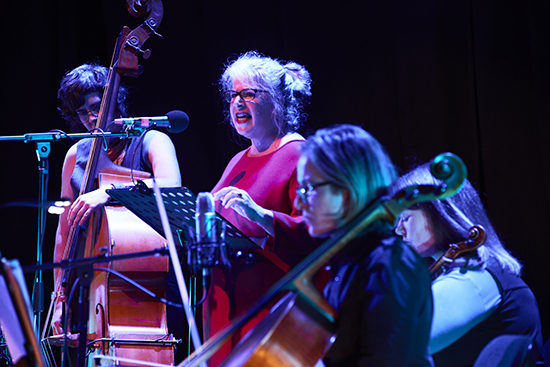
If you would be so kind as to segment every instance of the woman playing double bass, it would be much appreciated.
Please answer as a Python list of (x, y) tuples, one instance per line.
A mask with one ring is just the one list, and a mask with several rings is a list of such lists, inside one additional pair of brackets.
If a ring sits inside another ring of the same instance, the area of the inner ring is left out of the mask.
[[(83, 139), (71, 147), (67, 153), (63, 164), (62, 177), (61, 197), (70, 198), (73, 202), (69, 210), (60, 216), (56, 235), (54, 254), (54, 261), (58, 262), (66, 258), (68, 249), (67, 238), (71, 226), (84, 224), (91, 214), (103, 207), (110, 199), (104, 188), (95, 189), (78, 197), (92, 139)], [(115, 137), (108, 142), (108, 158), (117, 165), (153, 174), (159, 186), (170, 187), (181, 187), (181, 176), (174, 146), (167, 134), (156, 131), (148, 131), (142, 141), (138, 137), (120, 139)], [(59, 111), (73, 131), (86, 131), (93, 128), (98, 117), (102, 98), (108, 75), (108, 68), (94, 64), (84, 64), (66, 73), (61, 81), (58, 96), (60, 103)], [(55, 293), (57, 297), (52, 325), (54, 334), (62, 334), (61, 319), (62, 305), (67, 296), (67, 291), (59, 282), (60, 272), (56, 271), (54, 275)], [(115, 116), (126, 116), (126, 103), (127, 89), (121, 86), (118, 91), (115, 109)], [(121, 125), (111, 125), (110, 131), (117, 132)], [(152, 180), (143, 180), (151, 188)], [(130, 178), (126, 184), (132, 185)]]

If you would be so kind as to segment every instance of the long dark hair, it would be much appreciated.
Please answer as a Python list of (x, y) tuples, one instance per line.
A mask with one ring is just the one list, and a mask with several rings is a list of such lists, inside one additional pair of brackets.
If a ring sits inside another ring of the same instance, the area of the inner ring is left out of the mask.
[[(502, 268), (506, 268), (515, 274), (520, 274), (522, 266), (506, 249), (496, 232), (490, 220), (477, 191), (467, 179), (461, 190), (455, 195), (445, 199), (421, 203), (409, 208), (413, 210), (423, 210), (426, 214), (436, 239), (436, 246), (439, 251), (447, 251), (449, 244), (461, 242), (468, 239), (469, 229), (476, 224), (484, 227), (486, 234), (485, 243), (467, 256), (459, 257), (450, 267), (471, 266), (478, 266), (485, 263), (492, 257), (499, 263)], [(425, 184), (430, 185), (438, 185), (443, 183), (434, 177), (430, 172), (429, 164), (424, 164), (412, 170), (396, 180), (392, 185), (390, 190), (392, 194), (408, 186)]]

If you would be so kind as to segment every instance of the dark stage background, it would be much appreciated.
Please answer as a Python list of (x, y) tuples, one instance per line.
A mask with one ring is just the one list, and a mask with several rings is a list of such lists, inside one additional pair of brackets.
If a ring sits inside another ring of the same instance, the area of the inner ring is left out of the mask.
[[(189, 113), (191, 124), (182, 134), (171, 135), (177, 149), (184, 185), (196, 192), (211, 190), (228, 161), (241, 147), (230, 139), (226, 125), (222, 121), (222, 107), (216, 83), (223, 65), (230, 56), (251, 50), (303, 64), (310, 70), (314, 83), (308, 123), (302, 134), (335, 123), (361, 124), (384, 144), (397, 165), (405, 170), (416, 158), (427, 160), (446, 150), (458, 154), (467, 164), (470, 179), (482, 194), (495, 225), (506, 244), (525, 264), (524, 277), (538, 298), (544, 326), (544, 339), (548, 339), (550, 293), (548, 264), (550, 257), (550, 168), (548, 162), (550, 99), (550, 3), (543, 0), (498, 1), (494, 0), (441, 1), (367, 0), (353, 2), (283, 1), (232, 1), (228, 2), (164, 0), (164, 18), (158, 30), (165, 39), (151, 38), (145, 45), (153, 51), (149, 60), (140, 60), (145, 72), (137, 79), (126, 78), (122, 81), (132, 88), (130, 112), (135, 116), (157, 116), (178, 108)], [(85, 62), (100, 62), (108, 66), (117, 34), (124, 25), (134, 28), (142, 22), (128, 14), (123, 0), (85, 1), (58, 0), (50, 1), (10, 1), (3, 4), (0, 136), (68, 129), (56, 111), (58, 82), (65, 72)], [(34, 143), (0, 142), (1, 165), (0, 202), (38, 199), (38, 165)], [(11, 208), (0, 211), (0, 247), (3, 257), (18, 258), (25, 266), (36, 262), (37, 213), (35, 209)], [(58, 197), (63, 158), (71, 142), (52, 143), (48, 198)], [(48, 215), (44, 245), (44, 262), (51, 261), (57, 218)], [(51, 272), (45, 272), (46, 294), (51, 292)]]

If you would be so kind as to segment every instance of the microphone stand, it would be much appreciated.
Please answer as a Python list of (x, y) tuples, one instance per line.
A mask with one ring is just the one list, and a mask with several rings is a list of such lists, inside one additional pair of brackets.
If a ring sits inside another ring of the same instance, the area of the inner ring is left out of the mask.
[[(79, 140), (85, 138), (101, 138), (120, 137), (141, 136), (143, 129), (130, 127), (126, 131), (121, 133), (103, 132), (74, 133), (68, 134), (62, 131), (52, 131), (44, 133), (28, 133), (23, 135), (13, 136), (0, 136), (0, 142), (5, 141), (22, 141), (25, 143), (34, 142), (38, 160), (39, 180), (38, 207), (37, 255), (37, 264), (39, 267), (42, 263), (43, 244), (46, 221), (46, 210), (45, 206), (49, 179), (49, 163), (48, 158), (51, 151), (51, 142), (59, 141), (64, 139)], [(44, 310), (44, 285), (42, 279), (42, 270), (37, 270), (33, 284), (32, 303), (35, 317), (34, 321), (35, 329), (39, 331), (41, 324), (41, 314)]]
[[(36, 142), (35, 144), (38, 162), (39, 178), (39, 184), (38, 203), (39, 207), (38, 212), (37, 250), (37, 264), (42, 264), (43, 243), (44, 239), (46, 220), (46, 210), (44, 206), (46, 200), (49, 177), (49, 162), (48, 158), (51, 150), (50, 142)], [(40, 271), (35, 274), (35, 280), (33, 284), (32, 302), (35, 317), (34, 324), (36, 330), (39, 330), (41, 325), (41, 314), (44, 310), (44, 285), (42, 279), (42, 272)]]

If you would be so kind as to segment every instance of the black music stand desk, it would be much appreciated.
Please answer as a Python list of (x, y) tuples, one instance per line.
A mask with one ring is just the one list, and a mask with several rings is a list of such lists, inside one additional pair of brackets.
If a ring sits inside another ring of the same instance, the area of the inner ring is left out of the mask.
[[(160, 190), (174, 238), (181, 238), (181, 235), (187, 236), (190, 232), (195, 234), (195, 221), (196, 195), (184, 186), (180, 188), (161, 188)], [(154, 191), (142, 183), (130, 188), (114, 189), (107, 189), (106, 192), (119, 203), (125, 207), (150, 226), (162, 236), (166, 238), (156, 203)], [(257, 245), (228, 221), (217, 213), (218, 219), (225, 223), (226, 229), (225, 240), (229, 249), (258, 249)]]

